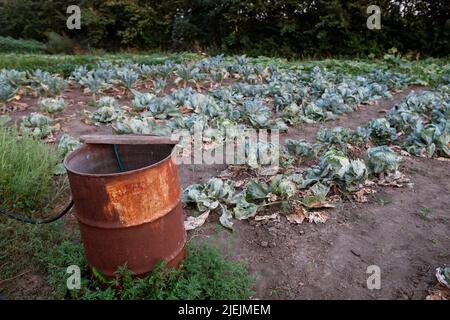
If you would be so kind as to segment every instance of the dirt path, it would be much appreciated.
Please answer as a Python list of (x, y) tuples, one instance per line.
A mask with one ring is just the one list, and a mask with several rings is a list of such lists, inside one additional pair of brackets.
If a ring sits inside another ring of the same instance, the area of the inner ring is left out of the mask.
[[(238, 223), (236, 234), (221, 232), (219, 238), (221, 243), (233, 243), (232, 247), (238, 258), (245, 259), (250, 263), (252, 271), (260, 275), (257, 287), (257, 298), (319, 299), (345, 299), (372, 298), (395, 299), (402, 298), (424, 299), (427, 290), (434, 281), (434, 268), (450, 262), (450, 215), (448, 210), (450, 203), (450, 164), (432, 160), (408, 159), (406, 169), (415, 185), (413, 189), (401, 189), (383, 188), (372, 198), (370, 204), (358, 204), (348, 203), (331, 213), (332, 219), (323, 225), (306, 225), (292, 226), (284, 218), (279, 222), (258, 226), (244, 222)], [(366, 286), (366, 270), (369, 265), (378, 265), (381, 269), (381, 290), (368, 290)]]
[(339, 116), (339, 118), (333, 121), (329, 121), (324, 123), (310, 124), (305, 124), (296, 128), (289, 128), (288, 134), (281, 137), (281, 141), (283, 142), (287, 139), (304, 139), (309, 142), (313, 142), (318, 130), (323, 127), (328, 128), (341, 127), (353, 129), (359, 126), (365, 125), (369, 120), (384, 117), (384, 113), (393, 107), (394, 105), (413, 91), (419, 92), (427, 89), (425, 87), (411, 86), (394, 94), (393, 99), (383, 99), (375, 101), (370, 105), (360, 105), (356, 111)]

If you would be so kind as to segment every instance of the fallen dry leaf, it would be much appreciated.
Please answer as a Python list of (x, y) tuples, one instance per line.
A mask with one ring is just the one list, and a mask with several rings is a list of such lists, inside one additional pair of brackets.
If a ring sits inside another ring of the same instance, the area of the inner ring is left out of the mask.
[(271, 215), (257, 216), (254, 217), (255, 221), (270, 221), (272, 220), (279, 221), (279, 214), (277, 213), (275, 213)]
[(292, 206), (294, 210), (294, 213), (286, 216), (287, 220), (292, 224), (302, 224), (304, 220), (308, 218), (308, 212), (301, 206), (295, 203), (293, 203)]
[(12, 110), (13, 111), (21, 111), (25, 110), (30, 106), (26, 103), (16, 102), (12, 102), (13, 105)]
[(60, 123), (56, 123), (53, 127), (54, 130), (56, 131), (60, 131), (61, 129), (61, 124)]
[(194, 216), (187, 217), (186, 221), (184, 223), (185, 229), (186, 231), (193, 230), (203, 225), (206, 221), (210, 213), (209, 209), (208, 211), (197, 217), (192, 217)]
[(270, 203), (271, 202), (276, 202), (278, 199), (277, 195), (273, 194), (274, 193), (269, 193), (267, 196), (267, 197)]
[(56, 142), (56, 137), (52, 134), (51, 134), (49, 135), (45, 138), (46, 143), (47, 142), (48, 143), (52, 143)]
[(134, 109), (128, 106), (121, 106), (121, 109), (126, 110), (124, 111), (132, 112), (133, 110)]
[(368, 199), (366, 195), (369, 195), (375, 193), (375, 190), (374, 190), (370, 188), (361, 188), (360, 190), (356, 191), (353, 195), (353, 199), (358, 202), (363, 203), (369, 202), (368, 201)]
[(260, 170), (259, 174), (263, 176), (271, 176), (276, 175), (279, 171), (280, 168), (277, 166), (273, 166), (269, 167), (264, 167)]
[(182, 114), (192, 113), (192, 110), (189, 108), (185, 106), (183, 106), (180, 108), (179, 109)]
[(332, 204), (324, 200), (318, 200), (314, 202), (309, 202), (307, 205), (307, 207), (313, 209), (330, 208), (335, 208), (335, 205)]
[(389, 145), (389, 149), (390, 148), (395, 152), (401, 155), (406, 157), (410, 157), (411, 156), (410, 153), (409, 153), (401, 148), (400, 146), (396, 145)]
[(238, 188), (242, 187), (244, 184), (245, 186), (246, 180), (239, 180), (235, 182), (235, 187)]
[(325, 211), (312, 211), (314, 212), (309, 212), (309, 216), (308, 219), (311, 224), (313, 222), (317, 224), (320, 223), (325, 223), (329, 218), (329, 216), (327, 212)]
[(401, 188), (406, 187), (412, 187), (414, 183), (411, 183), (409, 178), (408, 178), (402, 173), (398, 171), (395, 172), (380, 176), (380, 178), (377, 182), (378, 185), (384, 186), (388, 186)]
[(337, 203), (341, 201), (342, 200), (340, 196), (338, 195), (334, 195), (332, 196), (331, 196), (327, 198), (329, 203)]
[(289, 222), (289, 223), (294, 224), (302, 224), (305, 219), (305, 217), (302, 217), (296, 214), (289, 214), (291, 215), (287, 215), (286, 217)]
[(433, 288), (429, 290), (429, 295), (426, 296), (426, 300), (450, 300), (450, 289), (445, 286), (441, 284), (438, 284), (433, 287)]

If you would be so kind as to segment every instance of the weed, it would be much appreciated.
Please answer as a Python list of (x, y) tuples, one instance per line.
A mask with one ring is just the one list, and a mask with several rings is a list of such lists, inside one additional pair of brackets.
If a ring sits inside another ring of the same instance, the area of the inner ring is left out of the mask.
[(278, 297), (280, 294), (280, 289), (276, 288), (274, 288), (270, 290), (269, 295), (272, 297)]
[(40, 208), (45, 208), (50, 196), (55, 194), (55, 190), (54, 177), (53, 172), (55, 167), (61, 160), (56, 152), (40, 141), (28, 136), (19, 137), (15, 129), (9, 128), (0, 128), (0, 186), (1, 206), (13, 210), (25, 210), (31, 212)]
[(391, 201), (393, 200), (381, 197), (378, 197), (377, 196), (376, 201), (379, 205), (384, 206), (389, 204), (393, 202)]
[[(133, 300), (146, 299), (154, 300), (167, 299), (247, 299), (254, 293), (250, 290), (254, 283), (254, 278), (248, 275), (247, 266), (241, 262), (236, 262), (225, 258), (217, 248), (201, 244), (189, 244), (187, 257), (182, 263), (179, 269), (171, 269), (160, 263), (147, 277), (142, 279), (134, 278), (125, 266), (118, 269), (116, 279), (107, 281), (96, 272), (97, 276), (91, 276), (83, 258), (81, 246), (75, 243), (66, 241), (51, 250), (47, 256), (47, 263), (49, 267), (49, 283), (54, 286), (55, 298), (70, 298), (92, 300), (105, 299), (109, 300), (120, 299)], [(66, 290), (66, 283), (67, 275), (65, 271), (67, 267), (74, 264), (79, 265), (82, 269), (82, 289), (70, 291)]]
[(216, 224), (215, 229), (215, 231), (217, 234), (226, 229), (220, 224)]
[(421, 208), (417, 213), (422, 219), (429, 220), (431, 217), (433, 210), (430, 208), (423, 207), (425, 208)]

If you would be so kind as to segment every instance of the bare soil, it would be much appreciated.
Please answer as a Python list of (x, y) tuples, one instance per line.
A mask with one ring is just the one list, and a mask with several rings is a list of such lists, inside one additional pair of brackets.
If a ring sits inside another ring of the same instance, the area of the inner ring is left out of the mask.
[[(436, 266), (450, 265), (450, 162), (406, 156), (403, 171), (414, 184), (414, 188), (400, 188), (382, 187), (364, 204), (347, 201), (340, 203), (335, 210), (329, 211), (330, 219), (324, 224), (319, 225), (304, 223), (300, 225), (292, 225), (282, 216), (279, 222), (257, 223), (253, 221), (239, 221), (235, 223), (235, 231), (231, 232), (220, 227), (217, 215), (211, 215), (204, 226), (190, 233), (190, 237), (218, 243), (224, 251), (237, 259), (247, 261), (251, 271), (257, 278), (255, 298), (264, 299), (424, 299), (428, 290), (435, 282), (434, 275)], [(371, 105), (359, 107), (357, 111), (342, 116), (337, 120), (321, 124), (303, 125), (298, 128), (290, 128), (288, 134), (282, 136), (282, 141), (288, 138), (312, 140), (321, 126), (354, 128), (380, 116), (412, 90), (418, 91), (424, 88), (412, 87), (395, 94), (393, 100), (381, 100)], [(65, 99), (71, 103), (58, 118), (62, 129), (55, 137), (59, 137), (65, 132), (75, 136), (93, 133), (111, 133), (111, 128), (106, 126), (98, 127), (84, 123), (82, 109), (93, 110), (88, 104), (91, 97), (76, 89), (65, 92)], [(8, 285), (13, 286), (11, 298), (44, 298), (49, 289), (40, 275), (30, 273), (17, 278)], [(223, 171), (226, 166), (184, 165), (180, 167), (182, 188), (197, 182), (204, 182)], [(369, 275), (366, 271), (369, 265), (378, 265), (381, 270), (381, 290), (371, 290), (367, 288), (366, 281)], [(28, 113), (38, 111), (36, 97), (24, 96), (20, 102), (28, 106), (12, 113), (15, 121)], [(67, 217), (68, 223), (73, 226), (73, 217)], [(129, 103), (129, 99), (121, 99), (121, 105)]]

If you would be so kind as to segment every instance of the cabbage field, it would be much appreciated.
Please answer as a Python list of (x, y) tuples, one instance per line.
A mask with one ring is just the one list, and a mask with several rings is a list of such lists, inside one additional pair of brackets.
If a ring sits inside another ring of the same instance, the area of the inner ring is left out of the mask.
[[(65, 191), (60, 193), (68, 198), (66, 175), (62, 162), (63, 157), (80, 146), (79, 136), (92, 133), (135, 134), (171, 136), (181, 131), (186, 133), (178, 146), (181, 154), (190, 158), (194, 150), (185, 147), (194, 143), (209, 154), (227, 143), (237, 144), (243, 151), (237, 163), (184, 163), (179, 166), (182, 186), (186, 228), (190, 238), (209, 239), (225, 251), (248, 263), (250, 272), (256, 275), (255, 296), (259, 298), (425, 298), (432, 282), (435, 268), (449, 262), (450, 122), (450, 65), (446, 59), (409, 60), (396, 55), (386, 55), (380, 60), (344, 60), (290, 61), (279, 59), (221, 55), (210, 57), (195, 56), (177, 61), (167, 58), (150, 65), (126, 59), (103, 60), (95, 64), (75, 66), (69, 76), (31, 69), (24, 71), (6, 69), (0, 70), (0, 128), (16, 127), (18, 136), (30, 136), (48, 144), (59, 160), (53, 171), (54, 177)], [(386, 275), (384, 287), (377, 292), (365, 289), (367, 265), (379, 265)], [(277, 136), (276, 140), (259, 140), (253, 144), (240, 137), (246, 130)], [(33, 218), (47, 215), (31, 202), (19, 204), (10, 202), (6, 205), (26, 210)], [(9, 268), (13, 253), (0, 257), (0, 269), (8, 267), (2, 273), (12, 278), (19, 270)], [(37, 284), (52, 288), (55, 277), (42, 270), (31, 270), (44, 279)], [(5, 283), (5, 293), (28, 296), (10, 283)], [(69, 215), (63, 222), (66, 228), (77, 228)], [(0, 195), (7, 189), (0, 178)], [(1, 231), (10, 234), (14, 224)], [(77, 235), (66, 241), (80, 242)], [(48, 296), (55, 294), (55, 289), (48, 289)], [(61, 297), (68, 297), (72, 293), (64, 292)]]

